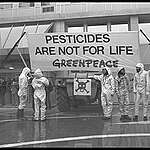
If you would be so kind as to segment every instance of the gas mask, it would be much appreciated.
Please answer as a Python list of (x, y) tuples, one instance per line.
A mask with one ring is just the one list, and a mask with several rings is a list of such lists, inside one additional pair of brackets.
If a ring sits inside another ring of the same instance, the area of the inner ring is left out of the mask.
[(102, 73), (105, 77), (106, 75), (107, 77), (108, 73), (107, 69), (102, 69)]
[(138, 74), (141, 70), (141, 68), (140, 67), (136, 67), (136, 71)]
[(119, 78), (120, 76), (124, 76), (125, 74), (125, 69), (123, 67), (118, 73)]

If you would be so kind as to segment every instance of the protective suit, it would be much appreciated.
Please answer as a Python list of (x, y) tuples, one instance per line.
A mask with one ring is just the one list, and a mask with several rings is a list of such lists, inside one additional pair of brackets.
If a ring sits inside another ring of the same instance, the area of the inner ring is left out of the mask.
[(125, 72), (125, 68), (123, 67), (119, 67), (118, 70), (117, 75), (115, 79), (116, 83), (116, 92), (118, 99), (119, 104), (119, 108), (121, 116), (120, 120), (123, 121), (131, 121), (131, 119), (128, 115), (129, 109), (129, 89), (130, 91), (129, 79), (126, 73)]
[(111, 73), (110, 69), (107, 67), (103, 68), (106, 69), (108, 73), (106, 74), (108, 75), (101, 74), (103, 75), (97, 76), (99, 75), (94, 75), (94, 78), (100, 80), (101, 82), (102, 89), (101, 94), (101, 100), (103, 109), (104, 119), (110, 119), (112, 114), (113, 104), (112, 96), (114, 95), (115, 89), (115, 82), (114, 78)]
[[(144, 70), (144, 65), (141, 63), (139, 63), (136, 65), (137, 71), (136, 73), (135, 73), (133, 85), (133, 92), (135, 93), (134, 97), (135, 95), (135, 115), (133, 119), (135, 121), (139, 120), (138, 119), (139, 111), (139, 106), (141, 99), (144, 100), (142, 101), (144, 106), (143, 111), (143, 116), (144, 116), (143, 120), (147, 120), (147, 113), (148, 101), (148, 97), (147, 92), (148, 84), (147, 75), (148, 75), (147, 71)], [(140, 69), (139, 72), (138, 69), (139, 69)]]
[(17, 118), (20, 119), (18, 118), (23, 118), (24, 116), (24, 112), (23, 112), (26, 105), (27, 99), (27, 94), (28, 88), (27, 90), (28, 86), (28, 79), (27, 75), (30, 71), (31, 70), (27, 67), (25, 67), (22, 71), (22, 72), (19, 77), (19, 89), (18, 93), (19, 99), (19, 104), (17, 114)]
[[(35, 111), (34, 116), (34, 120), (39, 120), (39, 114), (41, 119), (41, 120), (45, 120), (46, 104), (45, 105), (46, 101), (46, 93), (45, 86), (48, 86), (49, 84), (49, 82), (47, 78), (43, 77), (43, 75), (40, 69), (37, 69), (34, 74), (35, 77), (34, 78), (32, 81), (32, 85), (34, 89), (34, 105)], [(41, 108), (39, 108), (40, 104), (41, 102)], [(40, 109), (40, 113), (39, 111)]]

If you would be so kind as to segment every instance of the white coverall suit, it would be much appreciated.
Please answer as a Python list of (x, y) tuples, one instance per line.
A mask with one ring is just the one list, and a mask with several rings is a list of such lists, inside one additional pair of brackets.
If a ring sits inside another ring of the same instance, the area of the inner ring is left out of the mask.
[(104, 67), (107, 69), (108, 73), (108, 75), (106, 75), (106, 76), (102, 74), (103, 75), (97, 76), (99, 75), (94, 75), (94, 78), (100, 80), (101, 82), (102, 88), (101, 95), (101, 99), (103, 110), (104, 116), (107, 117), (111, 117), (112, 113), (113, 105), (112, 95), (114, 95), (115, 89), (115, 82), (114, 78), (111, 73), (110, 69), (108, 67)]
[[(39, 120), (39, 108), (40, 109), (41, 115), (40, 113), (41, 120), (45, 120), (46, 104), (45, 105), (46, 101), (46, 93), (45, 86), (48, 86), (49, 84), (49, 82), (47, 78), (43, 77), (43, 75), (40, 69), (37, 69), (34, 74), (35, 75), (36, 75), (32, 81), (32, 85), (34, 89), (34, 101), (35, 109), (34, 118), (35, 120)], [(40, 106), (40, 101), (41, 103), (41, 108), (38, 107)]]
[[(126, 73), (124, 76), (120, 77), (119, 77), (117, 72), (117, 75), (115, 79), (116, 81), (116, 93), (118, 98), (120, 113), (122, 115), (128, 115), (129, 109), (129, 91), (130, 87), (129, 83), (129, 79)], [(120, 67), (118, 70), (118, 72), (122, 69), (125, 67)]]
[(20, 102), (19, 103), (18, 109), (20, 110), (25, 108), (27, 100), (27, 94), (28, 88), (27, 90), (28, 84), (28, 80), (27, 75), (30, 71), (31, 70), (27, 67), (25, 67), (22, 71), (22, 72), (19, 77), (19, 89), (18, 94)]
[(138, 116), (139, 114), (139, 105), (142, 98), (143, 100), (143, 106), (144, 104), (143, 115), (146, 116), (147, 116), (148, 99), (147, 92), (148, 83), (147, 79), (147, 75), (148, 75), (147, 71), (144, 70), (144, 65), (140, 63), (139, 62), (136, 66), (136, 67), (140, 67), (141, 69), (142, 70), (138, 73), (135, 73), (133, 85), (133, 92), (136, 94), (133, 96), (136, 96), (135, 101), (135, 116)]

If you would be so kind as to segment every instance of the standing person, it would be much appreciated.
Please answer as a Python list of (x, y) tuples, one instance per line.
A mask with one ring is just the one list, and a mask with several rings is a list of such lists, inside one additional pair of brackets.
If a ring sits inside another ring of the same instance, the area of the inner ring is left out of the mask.
[(144, 65), (142, 63), (138, 63), (136, 66), (136, 72), (134, 77), (133, 88), (134, 96), (136, 96), (135, 101), (135, 116), (133, 117), (133, 121), (138, 121), (139, 109), (139, 105), (141, 101), (141, 98), (144, 106), (143, 111), (143, 120), (146, 121), (148, 120), (147, 115), (148, 100), (147, 89), (148, 83), (147, 76), (147, 74), (148, 76), (147, 71), (144, 70)]
[(20, 119), (24, 119), (24, 109), (26, 105), (27, 101), (27, 94), (28, 88), (27, 90), (28, 86), (28, 74), (30, 73), (30, 69), (27, 67), (25, 67), (22, 71), (19, 77), (19, 89), (18, 93), (19, 99), (19, 104), (17, 112), (17, 118)]
[(18, 104), (18, 97), (17, 93), (18, 89), (18, 84), (15, 78), (12, 80), (11, 86), (11, 90), (12, 100), (12, 105), (17, 106), (18, 106), (19, 102)]
[(120, 67), (118, 70), (118, 71), (115, 81), (116, 79), (116, 93), (118, 98), (120, 113), (121, 114), (120, 121), (131, 121), (131, 119), (128, 114), (129, 112), (129, 94), (130, 88), (129, 79), (125, 71), (125, 68), (124, 67)]
[[(45, 86), (48, 86), (49, 84), (49, 83), (48, 79), (43, 76), (43, 74), (40, 69), (37, 69), (34, 74), (34, 79), (32, 81), (32, 85), (34, 89), (34, 110), (35, 108), (34, 116), (33, 120), (39, 120), (39, 119), (43, 121), (43, 120), (47, 119), (45, 118), (46, 108), (46, 93)], [(41, 102), (41, 106), (40, 104)]]
[(101, 84), (100, 80), (96, 80), (97, 91), (96, 92), (95, 99), (97, 103), (98, 101), (99, 107), (99, 114), (101, 114), (102, 113), (103, 115), (103, 111), (101, 99), (101, 93), (102, 87), (101, 89)]
[(103, 115), (104, 113), (103, 119), (106, 120), (111, 119), (112, 114), (113, 104), (112, 96), (114, 95), (115, 89), (115, 82), (114, 78), (111, 73), (110, 69), (107, 67), (106, 67), (102, 69), (102, 75), (98, 76), (100, 75), (95, 75), (92, 77), (101, 81), (101, 87), (102, 85), (101, 90), (102, 88), (101, 95), (101, 99), (103, 110)]
[(0, 79), (0, 94), (1, 104), (2, 106), (5, 105), (5, 100), (6, 86), (6, 81), (4, 79)]
[(49, 84), (50, 85), (46, 86), (45, 90), (46, 88), (46, 92), (47, 98), (46, 105), (48, 109), (51, 109), (51, 100), (50, 96), (52, 91), (53, 91), (53, 85), (51, 80), (49, 78)]

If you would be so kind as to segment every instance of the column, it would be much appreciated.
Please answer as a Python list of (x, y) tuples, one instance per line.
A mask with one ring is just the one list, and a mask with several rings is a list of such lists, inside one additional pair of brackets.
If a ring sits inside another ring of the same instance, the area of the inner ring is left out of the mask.
[(83, 26), (83, 32), (88, 32), (88, 26), (89, 25), (85, 24)]
[(111, 22), (108, 22), (107, 25), (107, 30), (108, 32), (111, 31)]
[(138, 16), (130, 16), (128, 26), (128, 31), (139, 31), (138, 18)]

